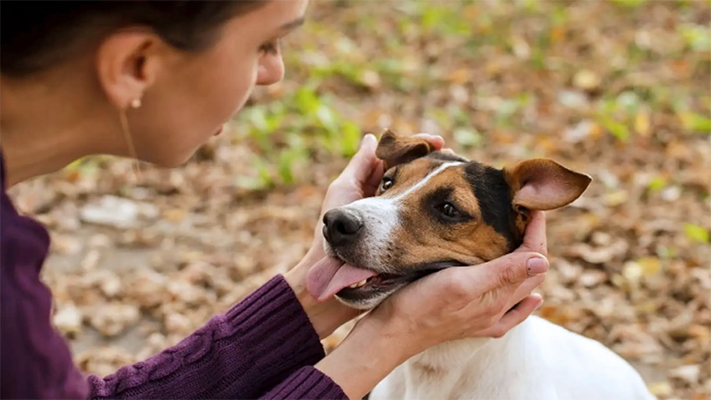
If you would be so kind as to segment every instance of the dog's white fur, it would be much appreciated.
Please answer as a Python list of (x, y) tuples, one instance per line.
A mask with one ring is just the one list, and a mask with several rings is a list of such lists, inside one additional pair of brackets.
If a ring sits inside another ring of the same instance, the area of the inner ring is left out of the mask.
[[(370, 400), (416, 399), (421, 400), (450, 399), (491, 400), (654, 400), (637, 371), (622, 358), (598, 342), (574, 333), (536, 316), (532, 316), (499, 339), (469, 339), (445, 343), (427, 350), (398, 367), (371, 392)], [(435, 176), (451, 166), (460, 165), (460, 161), (441, 164), (419, 182), (398, 195), (388, 198), (370, 198), (357, 201), (340, 209), (345, 212), (351, 213), (361, 220), (365, 229), (360, 248), (369, 250), (359, 252), (359, 261), (378, 272), (390, 272), (380, 257), (392, 241), (392, 231), (398, 224), (398, 209), (403, 199), (423, 187)], [(398, 288), (394, 288), (374, 298), (357, 302), (345, 302), (350, 306), (365, 309), (373, 308)], [(336, 251), (326, 244), (326, 252), (333, 255)]]
[(646, 400), (656, 399), (647, 390), (645, 383), (635, 369), (619, 356), (598, 342), (576, 334), (536, 316), (532, 316), (499, 339), (468, 339), (447, 343), (431, 348), (402, 364), (380, 383), (371, 393), (369, 400), (417, 399), (421, 400), (440, 399), (495, 400)]

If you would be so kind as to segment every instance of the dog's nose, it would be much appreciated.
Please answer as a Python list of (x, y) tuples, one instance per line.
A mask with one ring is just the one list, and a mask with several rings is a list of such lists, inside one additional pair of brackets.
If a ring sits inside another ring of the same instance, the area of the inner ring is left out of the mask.
[(340, 210), (332, 210), (325, 213), (323, 220), (324, 224), (323, 233), (326, 240), (333, 246), (340, 246), (352, 243), (357, 238), (362, 226), (361, 221), (356, 217)]

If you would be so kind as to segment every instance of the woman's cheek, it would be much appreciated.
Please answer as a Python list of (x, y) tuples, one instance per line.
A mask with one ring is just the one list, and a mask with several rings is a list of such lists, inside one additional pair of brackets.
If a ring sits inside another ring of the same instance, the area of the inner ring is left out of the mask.
[(243, 74), (235, 75), (235, 77), (239, 77), (243, 79), (237, 79), (233, 88), (227, 95), (230, 100), (225, 102), (229, 108), (226, 120), (233, 117), (243, 108), (253, 91), (255, 86), (257, 71), (257, 67), (255, 63), (251, 71), (246, 71)]

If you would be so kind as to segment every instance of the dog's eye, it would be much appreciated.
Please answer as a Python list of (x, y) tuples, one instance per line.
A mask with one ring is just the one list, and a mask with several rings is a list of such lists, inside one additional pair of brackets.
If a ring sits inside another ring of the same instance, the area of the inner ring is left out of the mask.
[(385, 191), (392, 187), (394, 183), (394, 181), (392, 178), (388, 177), (384, 177), (382, 180), (381, 185), (381, 191)]
[(450, 203), (444, 203), (438, 207), (438, 209), (441, 213), (450, 218), (456, 218), (460, 216), (461, 216), (461, 214), (457, 209), (457, 208)]

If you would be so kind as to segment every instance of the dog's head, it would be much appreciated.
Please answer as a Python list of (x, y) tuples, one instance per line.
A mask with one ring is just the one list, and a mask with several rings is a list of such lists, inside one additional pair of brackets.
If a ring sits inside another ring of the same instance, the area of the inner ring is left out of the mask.
[(532, 210), (551, 210), (570, 204), (583, 193), (592, 179), (587, 175), (572, 171), (551, 160), (545, 159), (528, 160), (503, 169), (498, 169), (454, 155), (437, 151), (426, 141), (397, 135), (388, 130), (380, 139), (376, 155), (385, 162), (386, 171), (376, 195), (327, 212), (324, 216), (325, 249), (330, 258), (310, 270), (308, 285), (312, 295), (324, 299), (336, 294), (338, 299), (350, 306), (362, 309), (371, 309), (401, 287), (423, 276), (446, 267), (474, 265), (488, 261), (512, 251), (520, 245)]

